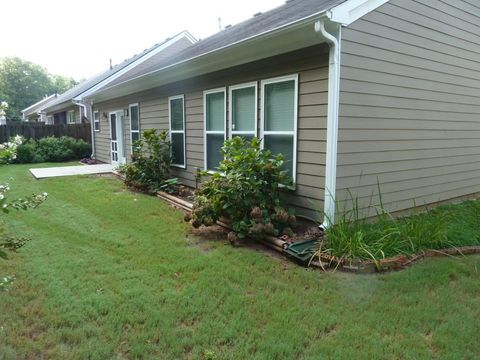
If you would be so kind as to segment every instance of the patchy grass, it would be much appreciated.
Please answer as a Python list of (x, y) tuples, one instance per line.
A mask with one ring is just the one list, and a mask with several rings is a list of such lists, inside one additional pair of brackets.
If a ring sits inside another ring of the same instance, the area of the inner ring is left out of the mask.
[(187, 238), (183, 215), (157, 199), (125, 190), (121, 182), (109, 177), (69, 177), (36, 181), (26, 172), (29, 166), (15, 165), (0, 169), (0, 183), (7, 181), (12, 185), (12, 196), (31, 192), (48, 191), (49, 199), (40, 208), (24, 214), (13, 214), (5, 219), (9, 232), (31, 236), (33, 240), (7, 261), (0, 262), (0, 274), (16, 275), (16, 280), (7, 293), (0, 293), (0, 358), (12, 359), (64, 358), (73, 359), (124, 359), (147, 358), (172, 359), (201, 359), (215, 356), (219, 359), (416, 359), (479, 359), (480, 294), (478, 290), (480, 257), (429, 259), (405, 271), (383, 275), (367, 276), (311, 271), (252, 250), (233, 248), (221, 241), (202, 241), (208, 245), (208, 252), (197, 245), (203, 240)]

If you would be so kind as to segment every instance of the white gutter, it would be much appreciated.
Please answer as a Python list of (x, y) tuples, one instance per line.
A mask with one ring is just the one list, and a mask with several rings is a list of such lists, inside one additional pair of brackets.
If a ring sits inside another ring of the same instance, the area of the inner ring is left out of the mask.
[(325, 39), (329, 45), (330, 49), (329, 56), (328, 104), (327, 125), (326, 158), (325, 181), (324, 212), (324, 219), (321, 227), (325, 229), (333, 225), (335, 221), (336, 205), (336, 179), (337, 157), (338, 128), (339, 118), (340, 80), (341, 34), (341, 26), (337, 23), (330, 22), (328, 23), (336, 26), (337, 30), (335, 34), (328, 32), (325, 27), (326, 19), (321, 19), (315, 23), (315, 31)]
[[(91, 111), (91, 117), (93, 118), (89, 119), (91, 127), (91, 133), (92, 149), (91, 158), (95, 158), (95, 145), (94, 128), (93, 117), (93, 113)], [(72, 100), (72, 103), (80, 107), (83, 107), (85, 116), (88, 120), (88, 117), (87, 106), (83, 103)], [(82, 120), (81, 117), (80, 115), (80, 120)]]

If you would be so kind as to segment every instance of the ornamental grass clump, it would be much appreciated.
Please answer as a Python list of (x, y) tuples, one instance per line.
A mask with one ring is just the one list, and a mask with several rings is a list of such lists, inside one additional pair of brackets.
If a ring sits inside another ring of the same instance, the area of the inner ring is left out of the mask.
[(291, 228), (296, 226), (296, 218), (291, 210), (287, 210), (283, 205), (280, 194), (280, 187), (287, 188), (292, 184), (292, 180), (283, 168), (284, 158), (282, 154), (274, 155), (268, 149), (261, 149), (261, 140), (254, 138), (250, 141), (240, 137), (235, 137), (226, 141), (222, 149), (224, 160), (219, 163), (218, 172), (211, 174), (202, 171), (201, 176), (210, 176), (202, 185), (195, 197), (192, 214), (192, 226), (197, 227), (202, 225), (211, 226), (221, 219), (228, 221), (235, 234), (230, 234), (229, 239), (233, 242), (238, 238), (250, 237), (256, 239), (262, 239), (270, 235), (275, 236), (285, 233), (291, 234)]
[[(349, 209), (343, 209), (337, 218), (336, 223), (325, 231), (324, 241), (320, 242), (317, 254), (323, 254), (349, 260), (355, 259), (378, 261), (400, 255), (410, 256), (430, 250), (439, 250), (464, 246), (480, 246), (480, 217), (480, 206), (478, 201), (468, 201), (458, 205), (450, 206), (442, 206), (432, 209), (425, 208), (408, 216), (396, 217), (389, 213), (383, 205), (382, 196), (378, 185), (380, 205), (376, 206), (369, 205), (366, 209), (361, 209), (357, 199), (350, 194)], [(458, 226), (450, 224), (465, 223), (460, 230)], [(365, 215), (373, 213), (377, 215), (372, 218)], [(465, 236), (466, 232), (470, 236)]]

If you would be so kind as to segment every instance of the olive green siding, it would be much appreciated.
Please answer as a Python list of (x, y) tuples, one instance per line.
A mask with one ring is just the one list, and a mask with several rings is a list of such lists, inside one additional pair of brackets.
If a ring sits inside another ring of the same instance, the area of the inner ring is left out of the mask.
[[(323, 208), (324, 186), (325, 140), (326, 133), (328, 58), (326, 46), (315, 47), (240, 66), (122, 98), (94, 105), (94, 109), (100, 111), (101, 119), (101, 131), (95, 133), (97, 159), (110, 163), (110, 132), (108, 120), (101, 115), (108, 112), (128, 108), (129, 103), (139, 103), (141, 131), (152, 128), (159, 129), (168, 129), (168, 97), (183, 94), (185, 99), (186, 143), (186, 154), (187, 164), (186, 169), (172, 168), (172, 173), (186, 185), (195, 186), (195, 170), (204, 168), (204, 132), (203, 91), (220, 87), (226, 87), (247, 82), (258, 81), (258, 93), (260, 98), (260, 80), (284, 75), (299, 74), (298, 112), (297, 175), (297, 189), (295, 193), (287, 196), (290, 204), (296, 206), (300, 214), (320, 219)], [(125, 117), (125, 140), (128, 159), (131, 151), (129, 127), (129, 118)]]
[[(433, 203), (480, 192), (480, 8), (468, 1), (412, 0), (392, 0), (344, 29), (342, 34), (341, 87), (337, 176), (337, 195), (340, 200), (348, 197), (347, 189), (365, 205), (370, 202), (372, 192), (376, 191), (378, 179), (385, 204), (393, 211), (410, 208), (415, 204)], [(372, 201), (379, 203), (376, 195)]]

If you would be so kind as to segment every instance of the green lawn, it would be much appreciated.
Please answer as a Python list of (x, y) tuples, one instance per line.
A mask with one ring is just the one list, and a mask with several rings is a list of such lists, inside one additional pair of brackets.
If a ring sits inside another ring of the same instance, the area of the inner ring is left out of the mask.
[(0, 183), (9, 182), (12, 188), (12, 196), (43, 191), (49, 192), (49, 200), (38, 209), (5, 217), (6, 227), (11, 234), (29, 235), (32, 239), (19, 253), (0, 263), (0, 274), (17, 276), (9, 292), (0, 293), (0, 359), (204, 359), (480, 359), (480, 257), (428, 259), (402, 272), (379, 275), (356, 275), (309, 270), (254, 250), (233, 248), (224, 241), (209, 241), (188, 236), (182, 213), (169, 207), (158, 199), (127, 191), (120, 181), (106, 177), (71, 177), (36, 181), (27, 172), (29, 166), (13, 165), (0, 168)]

